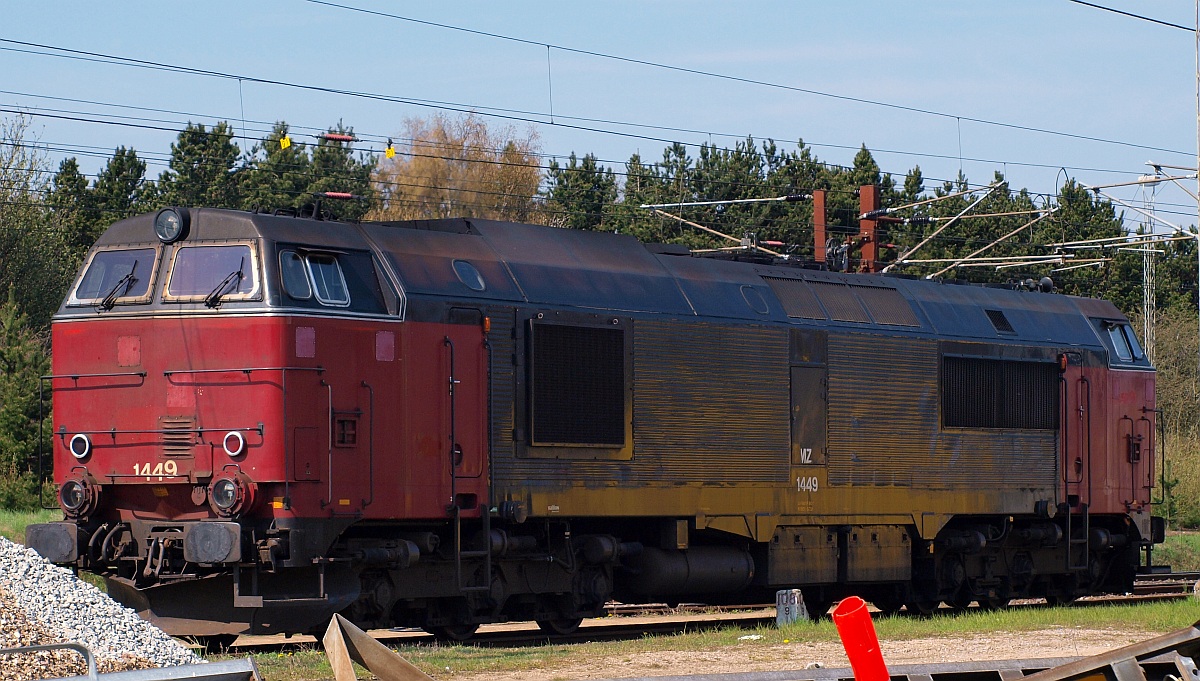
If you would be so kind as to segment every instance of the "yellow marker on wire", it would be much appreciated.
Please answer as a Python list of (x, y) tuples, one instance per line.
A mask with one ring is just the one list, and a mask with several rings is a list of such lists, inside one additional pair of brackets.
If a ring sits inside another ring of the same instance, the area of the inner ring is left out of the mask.
[(288, 135), (284, 135), (279, 141), (281, 149), (286, 149), (290, 147), (292, 143)]

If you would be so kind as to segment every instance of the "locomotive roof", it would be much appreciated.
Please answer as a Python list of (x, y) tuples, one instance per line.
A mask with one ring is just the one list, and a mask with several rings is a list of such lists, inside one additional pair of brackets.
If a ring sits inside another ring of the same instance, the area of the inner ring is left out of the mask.
[[(585, 310), (687, 316), (872, 329), (963, 338), (1097, 345), (1097, 333), (1087, 318), (1126, 320), (1114, 305), (1102, 300), (893, 276), (850, 274), (695, 257), (680, 249), (643, 244), (631, 236), (477, 219), (348, 223), (216, 209), (192, 209), (190, 241), (254, 239), (317, 249), (371, 251), (390, 264), (409, 298), (474, 299), (523, 305), (581, 308)], [(153, 213), (114, 223), (97, 242), (98, 247), (154, 242)], [(468, 287), (455, 271), (458, 260), (471, 263), (487, 286), (481, 292)]]

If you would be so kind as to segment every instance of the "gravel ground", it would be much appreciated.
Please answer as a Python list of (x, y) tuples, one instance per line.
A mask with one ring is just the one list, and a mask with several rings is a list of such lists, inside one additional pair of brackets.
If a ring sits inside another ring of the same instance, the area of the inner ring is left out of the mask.
[[(706, 651), (664, 651), (628, 654), (517, 672), (452, 675), (455, 681), (558, 681), (564, 679), (606, 679), (797, 670), (818, 664), (826, 668), (849, 668), (849, 662), (840, 642), (793, 642), (767, 645), (748, 640), (735, 647)], [(1086, 657), (1152, 638), (1158, 634), (1134, 630), (1054, 628), (1038, 632), (998, 632), (981, 635), (880, 642), (881, 650), (888, 665), (1070, 657)]]
[[(31, 550), (0, 537), (0, 648), (71, 642), (82, 643), (92, 651), (101, 672), (118, 671), (200, 663), (204, 660), (91, 585), (79, 579), (69, 570), (55, 566)], [(0, 656), (0, 680), (37, 679), (86, 674), (86, 667), (79, 655), (68, 650), (30, 654)]]

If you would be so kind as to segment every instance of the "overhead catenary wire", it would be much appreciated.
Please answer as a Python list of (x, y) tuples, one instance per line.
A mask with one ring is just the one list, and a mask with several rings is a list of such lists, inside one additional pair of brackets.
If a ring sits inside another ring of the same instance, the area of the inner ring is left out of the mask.
[[(650, 212), (675, 220), (692, 227), (735, 242), (742, 243), (742, 239), (737, 238), (697, 223), (685, 219), (667, 212), (654, 208)], [(777, 252), (760, 246), (754, 245), (755, 249), (769, 254), (782, 257), (783, 254)]]
[(988, 250), (1014, 236), (1053, 214), (1057, 209), (1044, 213), (1033, 219), (977, 250), (960, 260), (936, 272), (926, 276), (927, 280), (940, 276), (976, 256)]
[[(1161, 151), (1166, 150), (1139, 144), (980, 118), (863, 98), (820, 91), (813, 89), (685, 67), (550, 43), (420, 19), (323, 0), (305, 0), (310, 3), (444, 29), (462, 32), (540, 47), (552, 48), (567, 52), (684, 73), (783, 90), (937, 117), (1055, 136)], [(1168, 153), (1192, 154), (1182, 151), (1172, 150)]]
[(896, 262), (888, 265), (881, 270), (882, 273), (887, 273), (897, 264), (910, 256), (955, 222), (957, 218), (967, 213), (993, 193), (1002, 184), (998, 182), (988, 186), (986, 192), (957, 214), (954, 220), (948, 221), (906, 252), (897, 258)]

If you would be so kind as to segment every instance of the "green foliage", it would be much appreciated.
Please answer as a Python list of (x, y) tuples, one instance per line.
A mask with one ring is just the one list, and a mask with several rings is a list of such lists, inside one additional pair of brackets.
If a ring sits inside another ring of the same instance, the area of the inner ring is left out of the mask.
[[(309, 195), (319, 192), (346, 192), (366, 198), (362, 200), (345, 201), (334, 204), (326, 202), (325, 208), (335, 217), (348, 220), (361, 220), (369, 210), (374, 193), (371, 182), (374, 160), (365, 156), (356, 157), (351, 149), (346, 143), (322, 137), (312, 149), (310, 179), (306, 189)], [(328, 132), (353, 136), (353, 130), (339, 123)]]
[[(290, 140), (287, 123), (277, 121), (271, 133), (253, 147), (246, 169), (242, 176), (242, 208), (249, 210), (259, 209), (271, 211), (288, 208), (298, 210), (312, 200), (308, 188), (311, 181), (312, 165), (306, 144)], [(292, 143), (285, 148), (280, 142), (286, 138)]]
[[(36, 458), (39, 444), (39, 419), (42, 414), (49, 414), (50, 407), (48, 395), (39, 403), (40, 377), (50, 371), (46, 340), (33, 330), (26, 315), (21, 313), (15, 300), (15, 294), (10, 290), (8, 298), (0, 307), (0, 481), (0, 508), (30, 508), (36, 504), (37, 480), (35, 474), (38, 470)], [(47, 418), (42, 424), (46, 431), (40, 434), (45, 443), (51, 421)], [(49, 466), (48, 456), (43, 465)]]
[(1173, 571), (1195, 571), (1200, 570), (1200, 534), (1193, 532), (1172, 532), (1167, 534), (1165, 543), (1157, 547), (1153, 555), (1154, 565), (1170, 565)]
[[(48, 522), (62, 519), (62, 511), (54, 510), (28, 509), (19, 511), (9, 510), (4, 510), (3, 504), (0, 504), (0, 537), (4, 537), (16, 543), (24, 543), (26, 527), (31, 524)], [(0, 488), (4, 483), (0, 481)]]
[(153, 207), (173, 205), (200, 207), (235, 208), (240, 207), (240, 186), (238, 180), (239, 169), (236, 165), (241, 152), (233, 141), (233, 131), (227, 122), (222, 121), (209, 130), (202, 124), (188, 124), (171, 146), (171, 158), (168, 170), (160, 174), (155, 190), (149, 192), (148, 201)]
[(9, 291), (15, 292), (17, 302), (36, 328), (45, 328), (60, 303), (68, 281), (73, 277), (77, 261), (76, 252), (70, 247), (72, 236), (55, 213), (46, 209), (46, 201), (49, 194), (48, 171), (44, 157), (26, 142), (25, 135), (28, 123), (23, 117), (0, 122), (0, 300), (7, 299)]
[(571, 229), (596, 230), (605, 229), (605, 218), (611, 211), (611, 206), (617, 199), (617, 184), (613, 171), (598, 164), (595, 156), (589, 153), (580, 160), (572, 152), (565, 167), (559, 165), (556, 160), (552, 160), (548, 168), (547, 177), (549, 183), (547, 209), (550, 214), (550, 224)]

